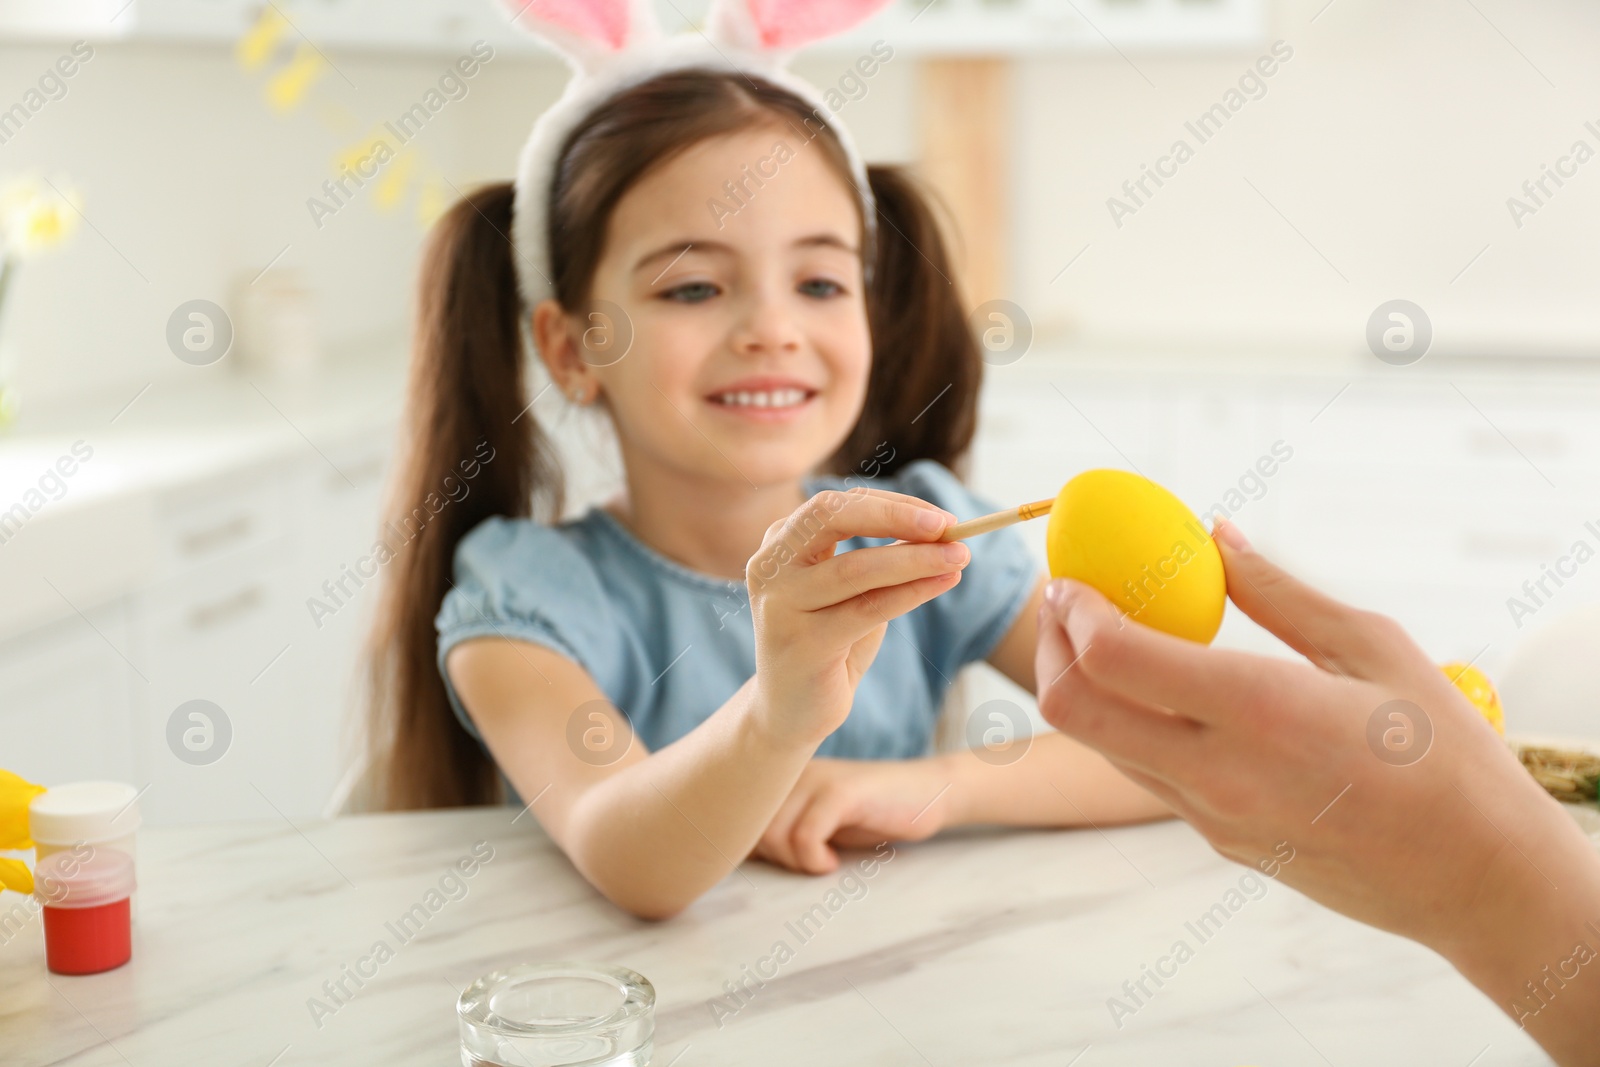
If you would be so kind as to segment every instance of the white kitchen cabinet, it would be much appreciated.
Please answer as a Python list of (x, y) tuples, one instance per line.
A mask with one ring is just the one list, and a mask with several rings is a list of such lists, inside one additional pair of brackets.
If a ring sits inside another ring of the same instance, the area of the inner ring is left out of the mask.
[[(308, 736), (294, 684), (294, 661), (288, 635), (294, 623), (289, 558), (281, 547), (259, 549), (174, 587), (138, 595), (134, 610), (145, 676), (136, 712), (141, 778), (151, 786), (140, 803), (148, 819), (157, 822), (192, 822), (273, 815), (258, 793), (317, 787), (317, 735)], [(192, 700), (207, 700), (219, 707), (229, 725), (227, 748), (215, 762), (197, 766), (184, 762), (169, 744), (168, 722), (180, 706)]]
[(138, 678), (127, 658), (130, 648), (126, 604), (119, 602), (59, 621), (0, 644), (0, 766), (33, 781), (48, 783), (103, 778), (130, 781), (136, 780), (131, 701)]
[[(362, 655), (384, 575), (364, 579), (358, 588), (349, 576), (357, 571), (379, 537), (380, 510), (392, 453), (392, 427), (365, 434), (323, 448), (333, 466), (319, 461), (303, 470), (298, 485), (294, 541), (296, 548), (290, 604), (292, 649), (284, 661), (304, 735), (301, 763), (316, 785), (313, 790), (296, 792), (292, 799), (296, 812), (319, 813), (346, 766), (358, 755), (363, 699)], [(328, 596), (323, 584), (342, 580), (349, 595), (340, 592), (338, 603)], [(335, 609), (332, 615), (311, 611), (312, 598)]]
[[(137, 488), (81, 508), (74, 527), (92, 531), (96, 541), (52, 563), (45, 555), (27, 560), (29, 566), (71, 570), (87, 550), (115, 557), (127, 532), (125, 498), (140, 501), (137, 582), (84, 607), (90, 623), (74, 614), (24, 631), (0, 643), (0, 765), (47, 784), (101, 776), (138, 784), (144, 817), (150, 823), (317, 816), (337, 782), (346, 758), (345, 727), (356, 698), (351, 682), (377, 588), (372, 584), (318, 629), (306, 608), (307, 597), (322, 595), (321, 584), (370, 547), (377, 532), (378, 501), (393, 434), (392, 424), (367, 418), (322, 437), (320, 453), (296, 434), (283, 448), (243, 449), (238, 458)], [(180, 759), (169, 742), (168, 723), (180, 704), (208, 700), (221, 709), (232, 731), (222, 757), (200, 765)], [(62, 575), (43, 575), (68, 586)]]

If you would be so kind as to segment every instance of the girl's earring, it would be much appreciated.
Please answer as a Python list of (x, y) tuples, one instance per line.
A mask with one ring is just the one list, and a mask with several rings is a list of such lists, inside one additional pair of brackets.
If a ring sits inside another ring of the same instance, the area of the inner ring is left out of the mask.
[(570, 397), (575, 404), (584, 404), (587, 391), (580, 385), (573, 387), (570, 393)]

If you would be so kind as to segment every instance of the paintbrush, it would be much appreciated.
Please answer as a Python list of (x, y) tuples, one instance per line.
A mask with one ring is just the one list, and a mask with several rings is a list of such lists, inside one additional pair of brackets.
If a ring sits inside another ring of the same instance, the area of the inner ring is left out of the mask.
[(1049, 514), (1055, 502), (1055, 498), (1048, 498), (954, 524), (948, 527), (937, 540), (941, 542), (950, 542), (999, 529), (1024, 521)]

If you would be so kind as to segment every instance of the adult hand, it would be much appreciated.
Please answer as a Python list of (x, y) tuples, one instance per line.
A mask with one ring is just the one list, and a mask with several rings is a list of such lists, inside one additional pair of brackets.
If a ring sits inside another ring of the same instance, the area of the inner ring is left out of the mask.
[[(1570, 818), (1532, 780), (1481, 717), (1395, 621), (1343, 605), (1300, 582), (1254, 552), (1234, 526), (1219, 520), (1216, 531), (1233, 603), (1309, 662), (1292, 661), (1197, 645), (1130, 622), (1096, 591), (1075, 583), (1053, 581), (1047, 589), (1036, 662), (1042, 713), (1057, 728), (1096, 748), (1190, 822), (1225, 856), (1254, 866), (1287, 841), (1295, 858), (1278, 866), (1280, 879), (1337, 911), (1435, 947), (1517, 1018), (1563, 1063), (1595, 1063), (1591, 1041), (1578, 1048), (1584, 992), (1562, 991), (1534, 1014), (1516, 1011), (1514, 1000), (1545, 966), (1567, 960), (1591, 919), (1590, 947), (1600, 948), (1600, 859)], [(1589, 1012), (1600, 1006), (1599, 962), (1586, 978)]]

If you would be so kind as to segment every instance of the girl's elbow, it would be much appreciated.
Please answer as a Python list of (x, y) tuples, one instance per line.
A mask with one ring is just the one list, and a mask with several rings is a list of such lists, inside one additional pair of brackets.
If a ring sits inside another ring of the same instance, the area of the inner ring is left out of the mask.
[(595, 888), (612, 904), (636, 918), (648, 922), (665, 922), (680, 914), (693, 902), (693, 898), (682, 899), (664, 895), (637, 879), (624, 876), (620, 878), (599, 877), (586, 871), (585, 876)]
[(557, 842), (577, 870), (597, 891), (618, 908), (641, 920), (659, 922), (674, 918), (688, 908), (703, 891), (669, 884), (675, 879), (663, 878), (660, 865), (639, 858), (637, 843), (618, 839), (610, 830), (615, 821), (613, 816), (599, 805), (581, 802), (574, 805), (563, 822)]
[(689, 902), (664, 902), (654, 901), (629, 903), (615, 898), (609, 898), (615, 904), (636, 918), (647, 922), (656, 923), (665, 922), (679, 916), (687, 907)]
[(636, 870), (620, 869), (604, 855), (591, 855), (582, 846), (582, 842), (575, 842), (575, 846), (568, 851), (568, 857), (587, 882), (613, 905), (639, 919), (651, 922), (661, 922), (675, 917), (693, 903), (694, 897), (685, 897), (664, 892), (658, 880)]

